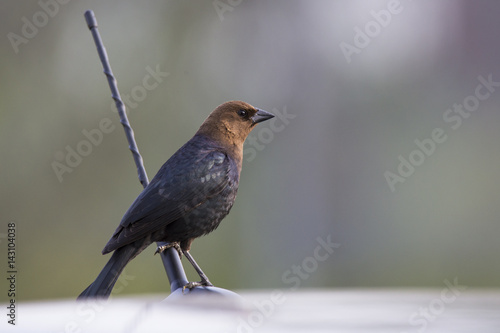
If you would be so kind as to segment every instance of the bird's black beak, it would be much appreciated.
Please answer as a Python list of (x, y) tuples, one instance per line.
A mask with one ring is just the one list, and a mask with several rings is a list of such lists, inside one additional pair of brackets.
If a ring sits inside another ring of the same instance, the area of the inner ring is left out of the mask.
[(251, 117), (252, 122), (255, 124), (259, 123), (272, 118), (276, 116), (275, 115), (269, 112), (265, 111), (261, 109), (257, 109), (257, 111), (255, 115)]

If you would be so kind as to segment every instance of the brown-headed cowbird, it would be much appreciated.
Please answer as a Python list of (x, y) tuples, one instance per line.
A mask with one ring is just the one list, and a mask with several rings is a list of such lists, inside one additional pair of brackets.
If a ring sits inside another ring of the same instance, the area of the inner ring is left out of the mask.
[[(221, 221), (229, 212), (235, 200), (238, 187), (243, 155), (243, 144), (248, 135), (257, 123), (275, 117), (270, 113), (240, 101), (231, 101), (218, 106), (207, 118), (193, 137), (166, 161), (149, 184), (137, 198), (125, 214), (116, 230), (102, 252), (104, 254), (114, 251), (110, 259), (94, 282), (79, 295), (78, 299), (109, 296), (114, 285), (127, 263), (154, 242), (168, 242), (174, 245), (187, 256), (194, 239), (210, 232), (217, 228)], [(212, 285), (198, 266), (197, 271), (202, 279), (201, 283), (191, 283), (188, 287), (199, 285)]]

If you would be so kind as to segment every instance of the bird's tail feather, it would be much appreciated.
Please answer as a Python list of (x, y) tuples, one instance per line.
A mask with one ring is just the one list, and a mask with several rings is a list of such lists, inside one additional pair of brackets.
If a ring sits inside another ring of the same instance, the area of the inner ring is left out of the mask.
[(119, 276), (127, 264), (145, 248), (139, 244), (131, 243), (115, 250), (111, 257), (94, 282), (85, 289), (77, 298), (79, 300), (91, 298), (108, 298)]

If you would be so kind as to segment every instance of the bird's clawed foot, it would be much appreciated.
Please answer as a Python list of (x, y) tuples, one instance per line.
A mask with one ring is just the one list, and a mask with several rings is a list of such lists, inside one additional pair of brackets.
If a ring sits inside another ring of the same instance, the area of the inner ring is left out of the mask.
[(213, 287), (213, 285), (208, 279), (197, 282), (189, 282), (185, 285), (183, 286), (182, 290), (183, 294), (185, 290), (188, 289), (190, 290), (196, 287)]
[(161, 253), (170, 248), (173, 247), (177, 250), (178, 253), (180, 258), (182, 258), (182, 253), (183, 253), (179, 243), (177, 242), (173, 242), (165, 245), (159, 246), (157, 248), (154, 254), (157, 255), (155, 254)]
[(172, 247), (176, 249), (181, 259), (183, 252), (185, 256), (192, 265), (202, 280), (198, 282), (189, 282), (185, 285), (184, 285), (182, 289), (183, 294), (186, 289), (190, 290), (197, 287), (213, 287), (213, 284), (212, 284), (191, 255), (188, 250), (183, 251), (181, 247), (179, 242), (174, 242), (170, 243), (166, 243), (165, 245), (158, 246), (154, 254), (165, 252), (164, 251)]

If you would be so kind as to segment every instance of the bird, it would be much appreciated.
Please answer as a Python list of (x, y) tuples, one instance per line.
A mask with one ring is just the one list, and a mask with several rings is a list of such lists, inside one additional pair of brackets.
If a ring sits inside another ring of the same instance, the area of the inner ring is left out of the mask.
[(191, 282), (183, 287), (191, 288), (198, 286), (213, 286), (208, 278), (199, 267), (189, 253), (193, 240), (216, 229), (232, 208), (237, 194), (243, 161), (243, 148), (246, 138), (258, 123), (274, 118), (273, 114), (242, 101), (229, 101), (218, 106), (207, 117), (193, 137), (174, 153), (161, 167), (151, 181), (138, 196), (124, 215), (119, 225), (103, 249), (101, 254), (113, 253), (109, 260), (96, 279), (78, 296), (78, 300), (93, 298), (108, 298), (119, 276), (127, 264), (151, 244), (155, 242), (166, 242), (170, 245), (156, 248), (158, 253), (173, 245), (182, 257), (183, 252), (201, 277), (201, 282)]

